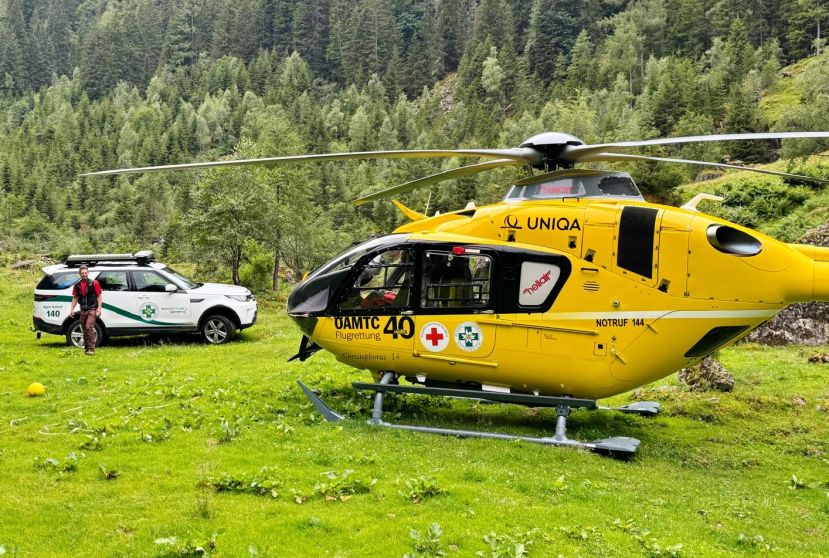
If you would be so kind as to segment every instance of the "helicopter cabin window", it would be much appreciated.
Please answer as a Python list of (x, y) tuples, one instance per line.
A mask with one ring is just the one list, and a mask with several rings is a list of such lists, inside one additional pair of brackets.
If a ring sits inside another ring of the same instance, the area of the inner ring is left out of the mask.
[(522, 181), (514, 185), (507, 194), (506, 200), (535, 200), (592, 197), (618, 197), (636, 199), (643, 199), (638, 189), (630, 176), (625, 173), (616, 173), (605, 171), (597, 171), (576, 170), (572, 171), (555, 171), (544, 177), (537, 177), (535, 182)]
[(554, 181), (540, 183), (522, 186), (514, 193), (510, 193), (510, 197), (515, 197), (523, 199), (544, 199), (568, 197), (581, 197), (586, 193), (584, 187), (580, 178), (560, 178)]
[(338, 309), (345, 311), (373, 311), (385, 309), (400, 309), (408, 307), (411, 292), (414, 256), (411, 250), (405, 249), (393, 249), (382, 252), (371, 259), (360, 269), (354, 282), (344, 295)]
[(544, 305), (557, 284), (561, 275), (561, 268), (557, 265), (545, 262), (525, 261), (521, 265), (521, 270), (519, 286), (519, 305), (523, 307), (536, 307)]
[(603, 194), (617, 196), (639, 196), (640, 193), (630, 177), (621, 175), (622, 176), (607, 176), (600, 179), (598, 183), (598, 188)]
[(426, 308), (483, 308), (489, 304), (490, 298), (493, 264), (490, 256), (459, 248), (460, 253), (439, 251), (428, 251), (424, 254), (421, 296), (421, 307)]

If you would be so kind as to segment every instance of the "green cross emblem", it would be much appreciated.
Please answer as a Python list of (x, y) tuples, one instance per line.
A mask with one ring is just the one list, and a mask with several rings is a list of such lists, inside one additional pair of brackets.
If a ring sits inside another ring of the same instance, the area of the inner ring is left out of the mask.
[(465, 347), (470, 348), (474, 347), (474, 342), (479, 341), (479, 334), (473, 330), (473, 328), (469, 326), (465, 326), (462, 331), (458, 333), (458, 341), (463, 343)]
[(153, 319), (157, 314), (157, 310), (153, 304), (149, 303), (145, 303), (141, 308), (140, 312), (143, 318), (149, 320)]

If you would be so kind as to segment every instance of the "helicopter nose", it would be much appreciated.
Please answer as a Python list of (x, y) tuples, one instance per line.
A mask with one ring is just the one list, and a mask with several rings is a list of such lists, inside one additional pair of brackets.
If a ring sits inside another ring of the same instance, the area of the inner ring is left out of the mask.
[(287, 311), (292, 320), (296, 323), (305, 336), (311, 338), (317, 322), (317, 318), (310, 313), (307, 309), (317, 306), (313, 295), (309, 297), (305, 283), (301, 283), (290, 292), (287, 302)]
[(317, 317), (311, 313), (317, 313), (324, 311), (327, 305), (328, 293), (328, 289), (316, 289), (303, 282), (293, 289), (288, 298), (287, 303), (287, 311), (289, 315), (307, 337), (311, 338), (317, 322)]
[(287, 312), (307, 336), (311, 337), (317, 321), (317, 316), (326, 315), (332, 298), (350, 270), (346, 269), (320, 275), (313, 275), (296, 286), (290, 294), (287, 301)]

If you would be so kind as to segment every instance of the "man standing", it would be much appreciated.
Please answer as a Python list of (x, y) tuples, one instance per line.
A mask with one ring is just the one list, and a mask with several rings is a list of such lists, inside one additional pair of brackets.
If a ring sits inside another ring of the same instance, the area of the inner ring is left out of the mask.
[(96, 336), (95, 328), (96, 318), (100, 316), (102, 311), (102, 290), (97, 280), (92, 281), (88, 278), (89, 273), (87, 265), (81, 265), (79, 269), (80, 279), (73, 287), (73, 296), (70, 308), (70, 315), (73, 315), (76, 304), (80, 304), (80, 322), (84, 337), (85, 355), (94, 355)]

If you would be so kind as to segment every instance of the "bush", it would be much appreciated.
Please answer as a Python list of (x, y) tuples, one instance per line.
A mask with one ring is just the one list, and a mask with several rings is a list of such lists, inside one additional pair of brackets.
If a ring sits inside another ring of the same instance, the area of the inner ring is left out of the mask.
[(259, 292), (270, 290), (272, 285), (273, 260), (273, 256), (265, 252), (257, 245), (251, 242), (251, 246), (246, 246), (246, 251), (248, 255), (247, 262), (240, 267), (240, 283), (251, 290)]

